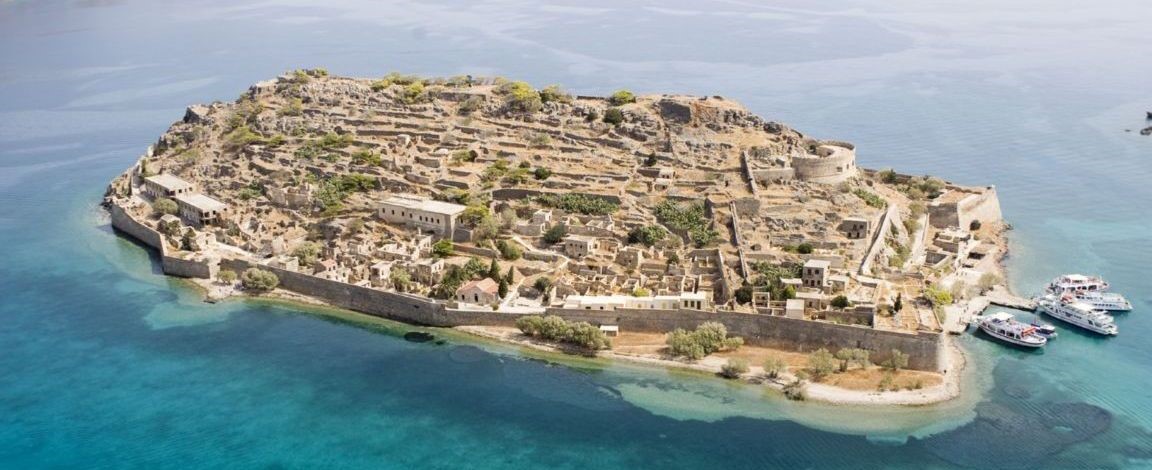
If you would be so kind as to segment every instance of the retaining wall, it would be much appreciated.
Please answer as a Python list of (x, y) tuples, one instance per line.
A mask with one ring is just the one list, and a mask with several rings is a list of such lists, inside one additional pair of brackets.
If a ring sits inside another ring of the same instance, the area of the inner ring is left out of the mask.
[(198, 259), (185, 259), (172, 256), (168, 254), (168, 249), (164, 241), (164, 236), (157, 231), (136, 220), (121, 207), (117, 204), (110, 204), (111, 223), (114, 228), (129, 235), (159, 252), (162, 270), (166, 274), (179, 277), (202, 278), (210, 279), (215, 276), (217, 269), (216, 264), (210, 260)]
[[(722, 322), (732, 334), (743, 337), (748, 344), (790, 350), (811, 351), (822, 347), (834, 351), (844, 347), (857, 347), (871, 350), (873, 361), (880, 362), (888, 358), (892, 349), (898, 349), (909, 355), (909, 368), (921, 370), (939, 370), (940, 333), (905, 333), (877, 330), (865, 327), (799, 320), (775, 316), (722, 311), (710, 312), (695, 310), (643, 310), (621, 309), (610, 311), (548, 308), (547, 313), (558, 315), (570, 321), (586, 321), (593, 324), (615, 324), (627, 331), (663, 333), (679, 328), (692, 329), (706, 321)], [(221, 259), (218, 264), (210, 260), (185, 260), (168, 256), (160, 234), (135, 220), (114, 203), (111, 207), (113, 227), (160, 251), (164, 273), (178, 276), (211, 278), (216, 269), (229, 269), (239, 273), (253, 267), (273, 272), (280, 279), (280, 288), (321, 299), (334, 306), (412, 324), (446, 327), (466, 325), (513, 326), (520, 315), (486, 311), (449, 310), (446, 305), (424, 297), (363, 287), (237, 259)]]
[(809, 321), (776, 316), (721, 311), (711, 312), (692, 310), (638, 310), (620, 309), (609, 311), (549, 308), (547, 313), (558, 315), (570, 321), (585, 321), (595, 324), (618, 324), (622, 330), (661, 333), (679, 328), (692, 329), (705, 321), (717, 321), (723, 323), (732, 335), (741, 336), (750, 345), (805, 352), (825, 348), (833, 352), (843, 348), (861, 348), (869, 350), (871, 359), (878, 363), (888, 359), (893, 349), (897, 349), (909, 355), (909, 369), (939, 371), (940, 334), (928, 332), (907, 333), (873, 329), (868, 327)]

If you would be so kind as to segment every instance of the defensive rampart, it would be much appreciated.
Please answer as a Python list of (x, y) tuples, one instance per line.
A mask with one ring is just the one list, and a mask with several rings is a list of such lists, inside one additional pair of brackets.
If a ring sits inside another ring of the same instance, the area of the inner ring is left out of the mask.
[[(808, 352), (822, 347), (833, 351), (846, 347), (868, 348), (877, 362), (887, 359), (894, 348), (909, 355), (909, 368), (923, 370), (939, 370), (940, 335), (926, 332), (906, 333), (877, 330), (866, 327), (792, 319), (776, 316), (719, 311), (711, 312), (692, 310), (641, 310), (619, 309), (611, 311), (551, 308), (546, 311), (572, 321), (586, 321), (596, 325), (607, 324), (618, 325), (625, 331), (664, 333), (678, 328), (691, 329), (706, 321), (722, 322), (733, 335), (745, 337), (747, 344)], [(244, 259), (200, 260), (186, 260), (167, 255), (161, 234), (134, 219), (115, 203), (110, 206), (113, 227), (160, 251), (164, 273), (177, 276), (213, 278), (217, 269), (229, 269), (239, 273), (254, 266), (272, 272), (279, 278), (281, 288), (320, 299), (333, 306), (412, 324), (446, 327), (466, 325), (513, 326), (520, 315), (496, 312), (447, 309), (446, 305), (424, 297), (364, 287), (254, 263)]]

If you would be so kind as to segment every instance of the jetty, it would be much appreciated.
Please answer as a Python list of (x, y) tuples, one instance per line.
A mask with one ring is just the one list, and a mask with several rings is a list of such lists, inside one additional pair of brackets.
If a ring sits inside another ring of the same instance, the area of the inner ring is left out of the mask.
[(1032, 311), (1037, 308), (1036, 301), (1018, 296), (1008, 292), (1006, 288), (997, 286), (964, 304), (953, 306), (946, 316), (945, 322), (942, 326), (944, 330), (950, 334), (961, 334), (966, 331), (973, 318), (991, 305), (995, 305), (1018, 310)]
[(997, 286), (984, 294), (990, 304), (1014, 309), (1030, 311), (1037, 309), (1037, 304), (1035, 300), (1021, 297), (1008, 292), (1007, 289)]

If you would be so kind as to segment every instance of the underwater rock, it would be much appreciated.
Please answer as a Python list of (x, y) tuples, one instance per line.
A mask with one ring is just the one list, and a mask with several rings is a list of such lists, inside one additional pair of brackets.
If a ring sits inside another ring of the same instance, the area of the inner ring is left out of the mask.
[(413, 331), (411, 332), (405, 333), (403, 337), (406, 341), (418, 343), (425, 343), (434, 340), (435, 336), (429, 333)]
[(1088, 440), (1108, 430), (1112, 422), (1112, 415), (1102, 408), (1085, 403), (1055, 403), (1049, 402), (1021, 408), (995, 403), (985, 403), (977, 407), (977, 418), (969, 424), (950, 432), (932, 436), (921, 442), (929, 452), (951, 463), (968, 467), (1013, 469), (1042, 468), (1045, 460), (1054, 456), (1070, 445)]

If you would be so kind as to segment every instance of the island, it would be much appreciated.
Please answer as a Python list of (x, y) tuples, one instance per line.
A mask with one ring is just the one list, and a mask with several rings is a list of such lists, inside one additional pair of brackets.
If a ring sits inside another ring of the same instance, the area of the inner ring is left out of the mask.
[(501, 78), (427, 78), (394, 73), (377, 79), (335, 77), (322, 69), (298, 70), (252, 86), (235, 101), (191, 106), (132, 167), (109, 183), (104, 202), (115, 229), (157, 250), (164, 274), (197, 280), (213, 300), (235, 295), (269, 295), (314, 302), (417, 325), (454, 328), (499, 340), (636, 361), (700, 369), (775, 387), (794, 397), (849, 403), (925, 404), (956, 397), (963, 357), (948, 335), (966, 329), (966, 318), (1003, 287), (1000, 260), (1006, 255), (1005, 230), (994, 186), (964, 186), (933, 177), (857, 167), (857, 147), (845, 141), (817, 139), (752, 113), (738, 103), (720, 96), (638, 95), (622, 89), (607, 97), (573, 95), (555, 85), (541, 88)]

